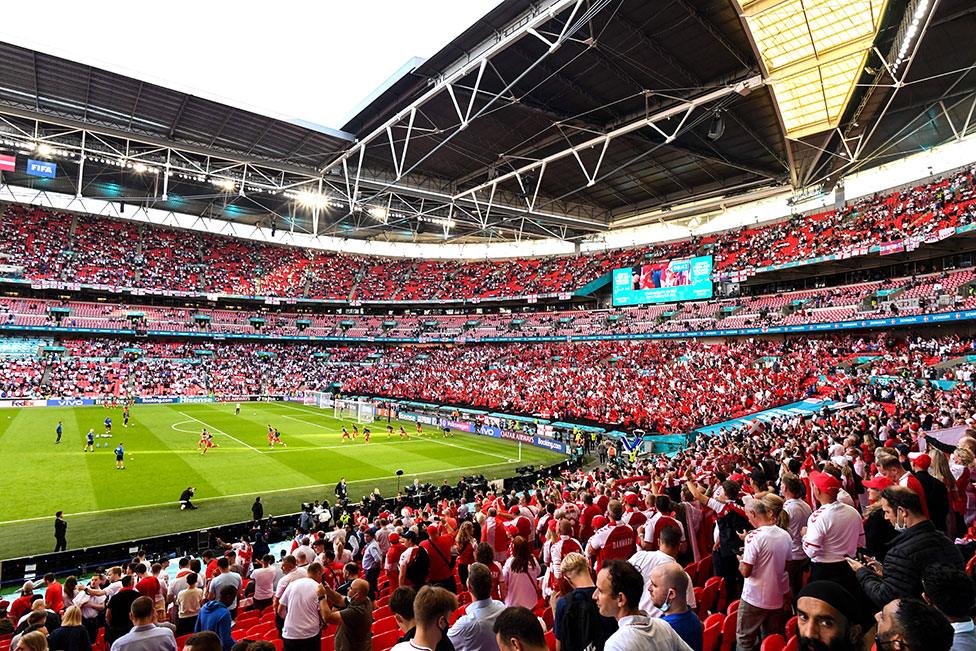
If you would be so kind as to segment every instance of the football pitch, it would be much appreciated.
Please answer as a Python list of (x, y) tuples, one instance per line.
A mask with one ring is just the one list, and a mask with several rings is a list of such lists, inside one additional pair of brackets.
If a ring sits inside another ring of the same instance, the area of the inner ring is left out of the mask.
[[(518, 465), (556, 463), (562, 455), (524, 444), (520, 457), (517, 443), (456, 432), (449, 439), (433, 426), (424, 425), (424, 437), (416, 436), (416, 423), (402, 423), (411, 438), (400, 440), (398, 421), (393, 421), (394, 435), (388, 439), (385, 419), (371, 424), (372, 442), (340, 440), (343, 422), (334, 418), (332, 410), (286, 402), (242, 403), (241, 415), (234, 415), (234, 403), (132, 406), (129, 427), (123, 429), (121, 408), (96, 407), (7, 409), (0, 411), (3, 498), (0, 502), (0, 559), (53, 551), (53, 514), (62, 509), (68, 522), (68, 545), (71, 549), (248, 520), (254, 496), (261, 495), (265, 516), (297, 512), (301, 502), (326, 499), (334, 503), (334, 484), (342, 477), (348, 479), (352, 501), (378, 486), (385, 497), (396, 495), (396, 471), (402, 468), (404, 485), (416, 478), (438, 484), (472, 474), (483, 474), (490, 478), (510, 475)], [(101, 447), (85, 453), (85, 436), (90, 427), (101, 435), (107, 415), (113, 419), (113, 437), (94, 439)], [(179, 511), (178, 496), (188, 486), (195, 486), (197, 511)], [(216, 446), (203, 455), (196, 447), (203, 427), (213, 433)], [(277, 428), (286, 447), (269, 448), (267, 425)], [(114, 448), (121, 442), (125, 448), (125, 470), (116, 470)], [(57, 421), (64, 421), (62, 442), (55, 445)]]

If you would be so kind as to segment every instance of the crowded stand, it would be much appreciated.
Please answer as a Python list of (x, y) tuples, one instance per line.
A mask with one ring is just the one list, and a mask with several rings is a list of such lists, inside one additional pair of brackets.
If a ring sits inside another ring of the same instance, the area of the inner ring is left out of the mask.
[[(779, 342), (735, 338), (721, 343), (689, 341), (606, 341), (547, 344), (478, 344), (432, 348), (352, 346), (326, 349), (307, 344), (266, 342), (258, 345), (217, 342), (166, 343), (157, 341), (137, 344), (116, 339), (59, 339), (56, 353), (41, 345), (0, 372), (2, 397), (71, 397), (169, 395), (296, 395), (337, 386), (340, 392), (480, 407), (559, 420), (568, 418), (665, 433), (684, 432), (825, 392), (832, 384), (908, 373), (917, 378), (952, 381), (970, 379), (973, 366), (965, 357), (976, 352), (971, 340), (960, 340), (921, 360), (905, 357), (905, 344), (895, 340), (849, 337), (833, 339), (790, 339)], [(850, 358), (860, 354), (885, 363), (848, 366)]]
[(791, 262), (828, 254), (864, 254), (871, 245), (912, 237), (920, 239), (972, 223), (976, 210), (972, 168), (948, 176), (892, 193), (865, 198), (835, 210), (800, 216), (787, 220), (652, 246), (583, 255), (491, 261), (415, 260), (357, 256), (311, 251), (201, 233), (117, 221), (104, 217), (74, 216), (16, 204), (5, 206), (0, 223), (0, 257), (9, 265), (23, 268), (23, 278), (159, 290), (365, 301), (417, 301), (504, 298), (572, 292), (616, 269), (647, 260), (713, 254), (717, 274)]
[[(811, 413), (782, 414), (698, 436), (688, 449), (672, 455), (628, 455), (616, 440), (594, 436), (584, 442), (599, 464), (547, 474), (510, 491), (467, 483), (417, 496), (351, 501), (343, 481), (283, 529), (257, 510), (246, 534), (184, 555), (136, 558), (85, 577), (49, 575), (23, 584), (16, 598), (0, 603), (8, 620), (0, 644), (16, 651), (41, 648), (150, 649), (394, 649), (589, 649), (862, 649), (875, 639), (879, 649), (966, 649), (973, 639), (976, 496), (973, 480), (976, 425), (972, 384), (961, 382), (948, 389), (916, 381), (930, 376), (937, 363), (971, 353), (973, 341), (954, 337), (879, 337), (798, 343), (778, 351), (757, 343), (743, 344), (739, 354), (780, 354), (784, 371), (798, 355), (836, 369), (817, 390), (842, 402)], [(189, 353), (156, 343), (152, 355)], [(93, 347), (99, 356), (114, 353), (110, 342)], [(706, 359), (704, 347), (689, 367)], [(961, 430), (953, 440), (939, 433)]]

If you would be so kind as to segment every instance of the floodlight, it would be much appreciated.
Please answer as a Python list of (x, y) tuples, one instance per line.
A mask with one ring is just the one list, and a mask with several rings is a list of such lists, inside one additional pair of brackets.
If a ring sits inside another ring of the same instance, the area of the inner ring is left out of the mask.
[(368, 209), (368, 214), (375, 219), (379, 221), (386, 222), (388, 216), (388, 212), (386, 208), (379, 206), (373, 206)]
[(39, 156), (50, 156), (53, 152), (53, 148), (49, 145), (45, 143), (41, 143), (37, 145), (36, 152)]

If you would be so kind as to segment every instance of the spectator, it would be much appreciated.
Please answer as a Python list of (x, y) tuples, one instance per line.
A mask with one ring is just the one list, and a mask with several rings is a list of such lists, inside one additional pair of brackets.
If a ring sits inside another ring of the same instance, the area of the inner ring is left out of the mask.
[(218, 594), (218, 598), (207, 602), (201, 607), (195, 627), (195, 632), (211, 631), (217, 634), (220, 639), (224, 651), (229, 651), (235, 642), (231, 632), (233, 622), (229, 607), (237, 598), (237, 589), (232, 585), (225, 585)]
[(386, 553), (384, 566), (388, 577), (392, 586), (399, 586), (401, 583), (399, 575), (400, 570), (399, 566), (400, 558), (407, 547), (401, 542), (399, 533), (394, 532), (389, 534), (388, 538), (390, 545)]
[(605, 651), (631, 651), (635, 649), (644, 649), (688, 651), (689, 647), (667, 623), (659, 619), (646, 617), (639, 609), (640, 598), (643, 591), (643, 580), (639, 572), (625, 560), (611, 558), (600, 570), (597, 578), (594, 599), (602, 616), (616, 618), (619, 630), (609, 637), (604, 647)]
[(837, 581), (852, 594), (858, 594), (857, 581), (846, 559), (855, 555), (863, 537), (863, 526), (860, 515), (853, 507), (838, 501), (837, 496), (842, 487), (840, 480), (830, 474), (814, 471), (809, 477), (813, 497), (821, 506), (810, 516), (803, 539), (803, 548), (811, 560), (810, 581), (829, 580)]
[(229, 560), (225, 555), (217, 560), (217, 567), (220, 573), (212, 579), (207, 585), (207, 593), (208, 599), (213, 600), (217, 598), (223, 588), (228, 585), (234, 587), (235, 591), (235, 598), (232, 603), (228, 606), (232, 619), (235, 615), (237, 607), (237, 600), (236, 596), (240, 589), (242, 582), (241, 576), (236, 572), (230, 571), (230, 564)]
[(922, 582), (924, 591), (922, 596), (925, 601), (939, 610), (949, 621), (954, 630), (953, 651), (976, 651), (976, 628), (973, 621), (974, 607), (976, 607), (976, 587), (968, 575), (963, 570), (942, 564), (933, 564), (923, 570)]
[(861, 651), (863, 639), (860, 610), (854, 597), (839, 584), (828, 581), (815, 581), (809, 583), (800, 591), (796, 602), (797, 622), (798, 647), (804, 651)]
[(211, 631), (203, 631), (190, 636), (186, 641), (182, 651), (222, 651), (222, 647), (220, 637), (215, 633)]
[[(650, 589), (650, 579), (652, 571), (656, 566), (670, 564), (676, 562), (681, 539), (680, 530), (676, 527), (664, 527), (657, 537), (658, 549), (653, 551), (639, 550), (628, 561), (641, 572), (646, 587), (642, 594), (640, 607), (649, 617), (660, 617), (663, 613), (653, 604)], [(685, 596), (685, 602), (692, 607), (696, 606), (693, 587), (690, 583)]]
[(280, 633), (282, 629), (284, 621), (283, 617), (284, 611), (280, 607), (280, 600), (289, 583), (305, 576), (306, 572), (305, 568), (298, 568), (296, 558), (289, 554), (283, 558), (280, 565), (282, 574), (281, 578), (277, 582), (274, 595), (273, 606), (276, 613), (276, 626)]
[(403, 534), (402, 538), (405, 542), (406, 546), (399, 560), (399, 574), (400, 585), (406, 585), (417, 590), (425, 584), (430, 566), (430, 560), (426, 550), (417, 545), (418, 537), (416, 531), (408, 530)]
[(661, 613), (664, 621), (668, 623), (688, 646), (694, 651), (702, 651), (703, 641), (703, 625), (696, 613), (687, 605), (687, 593), (692, 586), (688, 575), (679, 564), (673, 562), (655, 566), (650, 574), (649, 589), (654, 607)]
[(36, 598), (34, 594), (34, 585), (32, 581), (26, 581), (22, 587), (18, 598), (13, 601), (9, 608), (9, 616), (10, 620), (16, 623), (30, 610), (33, 603)]
[(375, 599), (378, 589), (378, 580), (379, 574), (383, 566), (383, 555), (376, 538), (376, 528), (370, 528), (364, 534), (366, 545), (363, 553), (362, 564), (366, 579), (370, 586), (369, 599)]
[(463, 586), (467, 583), (468, 571), (468, 567), (475, 562), (474, 554), (477, 542), (474, 536), (474, 527), (472, 522), (466, 521), (461, 524), (455, 538), (455, 545), (457, 552), (457, 563), (459, 578)]
[(618, 499), (609, 500), (608, 509), (609, 522), (603, 527), (596, 530), (586, 543), (586, 554), (593, 564), (595, 569), (599, 569), (605, 561), (612, 559), (628, 559), (636, 552), (635, 531), (622, 522), (623, 510), (623, 505)]
[(251, 579), (254, 585), (254, 593), (253, 597), (252, 608), (256, 610), (262, 610), (273, 603), (274, 591), (274, 585), (277, 573), (274, 564), (274, 557), (269, 554), (265, 554), (256, 561), (256, 565), (261, 564), (251, 574)]
[(308, 566), (306, 576), (291, 582), (283, 593), (280, 603), (285, 610), (284, 622), (282, 633), (285, 648), (291, 651), (316, 651), (320, 648), (321, 634), (321, 624), (330, 611), (326, 599), (325, 587), (321, 583), (323, 575), (321, 563), (313, 562)]
[(885, 517), (880, 498), (882, 491), (889, 486), (893, 485), (892, 481), (883, 475), (878, 475), (862, 482), (868, 493), (868, 505), (863, 512), (863, 525), (865, 536), (865, 542), (864, 547), (867, 555), (879, 561), (883, 561), (892, 540), (897, 534), (893, 526)]
[(498, 647), (501, 651), (548, 651), (542, 626), (536, 616), (529, 609), (522, 607), (508, 607), (496, 618), (493, 629)]
[(126, 574), (119, 579), (120, 588), (110, 599), (105, 610), (106, 623), (105, 640), (110, 645), (116, 640), (130, 631), (133, 624), (129, 615), (134, 601), (140, 597), (139, 593), (134, 590), (132, 575)]
[(46, 636), (49, 629), (45, 626), (46, 620), (46, 614), (42, 611), (32, 611), (23, 618), (10, 642), (10, 646), (16, 648), (18, 640), (28, 633), (35, 631), (42, 631)]
[(953, 645), (953, 629), (946, 618), (935, 608), (918, 599), (907, 597), (890, 601), (876, 616), (877, 626), (876, 647), (878, 651), (949, 651)]
[(327, 586), (323, 586), (328, 599), (320, 602), (332, 606), (323, 613), (322, 619), (325, 623), (339, 626), (335, 638), (335, 651), (356, 651), (369, 648), (371, 635), (373, 604), (368, 598), (369, 583), (362, 579), (357, 579), (351, 586), (347, 597), (343, 597)]
[(534, 607), (542, 593), (537, 582), (541, 572), (540, 565), (531, 554), (528, 543), (522, 536), (516, 536), (513, 541), (511, 555), (506, 561), (502, 571), (501, 591), (503, 600), (507, 606), (520, 605), (529, 608)]
[(92, 644), (87, 631), (82, 625), (81, 610), (73, 605), (65, 610), (61, 625), (50, 633), (48, 639), (49, 648), (53, 651), (91, 651)]
[(32, 610), (18, 621), (18, 632), (24, 629), (28, 615), (35, 613), (41, 613), (44, 617), (44, 625), (48, 631), (53, 631), (61, 625), (61, 619), (58, 613), (45, 607), (45, 602), (40, 599), (36, 599), (32, 605)]
[(803, 573), (809, 568), (810, 560), (804, 551), (802, 542), (803, 532), (812, 513), (810, 505), (803, 499), (805, 492), (803, 482), (795, 474), (785, 473), (782, 477), (781, 482), (784, 501), (783, 509), (789, 519), (787, 530), (791, 538), (791, 550), (789, 559), (787, 563), (787, 570), (792, 594), (798, 594), (802, 586)]
[(562, 559), (560, 569), (571, 590), (563, 596), (554, 595), (557, 600), (553, 609), (554, 615), (554, 633), (560, 644), (561, 651), (582, 651), (591, 647), (603, 649), (607, 639), (617, 630), (617, 621), (612, 617), (605, 617), (601, 615), (593, 596), (596, 589), (587, 560), (581, 553), (571, 552)]
[(879, 608), (900, 597), (919, 597), (922, 593), (921, 575), (923, 568), (935, 563), (944, 563), (963, 569), (963, 560), (956, 546), (942, 533), (937, 531), (931, 521), (923, 515), (919, 495), (904, 486), (891, 486), (882, 491), (881, 502), (886, 518), (900, 534), (894, 540), (885, 557), (883, 565), (875, 561), (865, 565), (854, 560), (848, 561), (867, 597)]
[(42, 631), (38, 630), (27, 633), (19, 638), (17, 645), (10, 647), (15, 651), (48, 651), (47, 637)]
[(180, 636), (195, 631), (196, 623), (204, 597), (203, 592), (197, 585), (200, 576), (195, 573), (190, 573), (186, 578), (186, 588), (179, 593), (176, 600), (177, 613), (178, 617), (176, 635)]
[(133, 626), (130, 631), (113, 642), (110, 651), (176, 651), (177, 647), (173, 632), (168, 628), (155, 625), (155, 612), (153, 600), (149, 597), (141, 596), (132, 603), (130, 614)]
[(908, 488), (918, 495), (923, 514), (929, 519), (928, 505), (925, 500), (925, 492), (923, 487), (916, 476), (906, 470), (898, 454), (886, 448), (882, 448), (876, 456), (876, 463), (880, 473), (889, 478), (894, 484)]
[(0, 635), (4, 635), (13, 633), (14, 627), (8, 616), (8, 610), (9, 602), (5, 600), (0, 600)]
[[(416, 591), (406, 586), (400, 586), (393, 591), (388, 604), (398, 626), (403, 634), (397, 641), (398, 643), (407, 641), (413, 638), (416, 632), (416, 626), (414, 610), (414, 603), (416, 596)], [(450, 651), (442, 642), (440, 651)]]
[(741, 651), (751, 651), (758, 646), (761, 639), (783, 630), (785, 612), (783, 607), (789, 591), (789, 583), (785, 568), (792, 549), (792, 538), (785, 528), (787, 517), (783, 511), (783, 498), (767, 492), (761, 498), (746, 500), (745, 508), (749, 523), (755, 528), (745, 536), (745, 546), (739, 569), (745, 579), (738, 612), (736, 634), (736, 647)]
[(472, 599), (464, 614), (460, 616), (449, 630), (447, 636), (457, 651), (492, 651), (497, 648), (493, 628), (494, 621), (505, 608), (504, 603), (491, 599), (492, 579), (489, 569), (480, 563), (472, 563), (469, 567), (466, 585)]
[(931, 464), (931, 458), (927, 453), (913, 452), (907, 455), (912, 469), (912, 474), (921, 486), (924, 497), (924, 502), (929, 510), (928, 514), (936, 529), (944, 533), (947, 529), (949, 509), (949, 497), (948, 490), (945, 484), (931, 475), (929, 471)]
[(46, 607), (56, 613), (60, 613), (64, 610), (63, 595), (63, 587), (56, 579), (54, 573), (47, 573), (44, 577), (46, 587), (44, 600)]
[(700, 503), (713, 511), (717, 517), (716, 523), (718, 530), (718, 545), (715, 550), (713, 564), (716, 575), (725, 579), (727, 593), (730, 598), (739, 596), (742, 579), (737, 567), (737, 557), (742, 544), (740, 533), (748, 529), (749, 525), (742, 507), (737, 501), (740, 493), (740, 485), (731, 479), (722, 482), (711, 497), (706, 496), (695, 481), (689, 481), (686, 486), (692, 497)]
[(426, 583), (442, 587), (453, 593), (457, 591), (454, 575), (454, 568), (455, 560), (452, 556), (453, 537), (446, 531), (446, 525), (432, 525), (427, 527), (428, 539), (420, 543), (420, 548), (424, 550), (429, 560), (429, 568)]
[(410, 651), (416, 649), (421, 649), (427, 651), (435, 651), (440, 644), (446, 639), (451, 615), (457, 607), (457, 600), (454, 594), (440, 587), (428, 585), (423, 588), (417, 593), (414, 605), (416, 632), (413, 639), (396, 644), (391, 651)]

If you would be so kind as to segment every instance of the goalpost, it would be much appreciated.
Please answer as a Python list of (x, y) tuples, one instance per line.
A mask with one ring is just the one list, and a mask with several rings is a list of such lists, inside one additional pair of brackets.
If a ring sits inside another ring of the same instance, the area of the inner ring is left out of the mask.
[(366, 400), (338, 399), (334, 401), (334, 415), (336, 419), (345, 420), (356, 420), (359, 424), (375, 422), (375, 406), (372, 401)]

